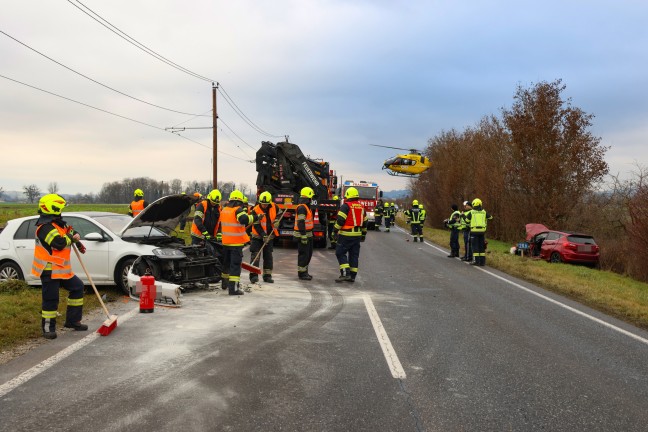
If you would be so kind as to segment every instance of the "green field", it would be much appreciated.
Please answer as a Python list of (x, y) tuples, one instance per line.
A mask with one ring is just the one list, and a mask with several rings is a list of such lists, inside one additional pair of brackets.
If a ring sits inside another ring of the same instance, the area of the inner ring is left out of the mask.
[[(0, 227), (4, 227), (8, 220), (37, 214), (38, 206), (35, 204), (16, 204), (0, 203)], [(103, 211), (128, 214), (129, 204), (73, 204), (65, 208), (64, 212), (87, 211)]]

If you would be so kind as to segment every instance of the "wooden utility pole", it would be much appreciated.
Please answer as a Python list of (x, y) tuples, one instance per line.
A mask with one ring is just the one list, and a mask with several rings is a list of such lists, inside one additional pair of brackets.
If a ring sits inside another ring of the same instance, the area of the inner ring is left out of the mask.
[(217, 116), (216, 94), (218, 86), (217, 82), (215, 86), (212, 82), (212, 94), (213, 116), (213, 154), (212, 158), (213, 184), (213, 189), (217, 189), (217, 126), (217, 122), (218, 114)]

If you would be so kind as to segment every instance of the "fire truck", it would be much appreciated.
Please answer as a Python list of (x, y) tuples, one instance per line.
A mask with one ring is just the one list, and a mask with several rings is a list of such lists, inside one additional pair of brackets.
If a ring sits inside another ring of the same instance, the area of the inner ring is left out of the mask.
[(314, 219), (314, 247), (323, 248), (327, 246), (327, 221), (336, 216), (337, 210), (337, 202), (332, 199), (338, 186), (335, 171), (331, 170), (328, 162), (316, 159), (311, 159), (305, 156), (296, 144), (285, 142), (275, 143), (264, 141), (256, 154), (257, 188), (257, 197), (264, 191), (270, 192), (276, 205), (285, 212), (277, 229), (279, 233), (278, 241), (282, 240), (289, 240), (294, 241), (293, 233), (295, 221), (295, 213), (301, 189), (307, 186), (312, 188), (315, 192), (311, 207)]
[(377, 183), (373, 182), (347, 180), (343, 183), (340, 197), (343, 203), (346, 190), (350, 187), (355, 187), (358, 191), (360, 197), (359, 201), (363, 206), (367, 214), (368, 222), (368, 229), (372, 230), (375, 229), (375, 217), (374, 210), (377, 204), (378, 200), (382, 197), (383, 193), (379, 188)]

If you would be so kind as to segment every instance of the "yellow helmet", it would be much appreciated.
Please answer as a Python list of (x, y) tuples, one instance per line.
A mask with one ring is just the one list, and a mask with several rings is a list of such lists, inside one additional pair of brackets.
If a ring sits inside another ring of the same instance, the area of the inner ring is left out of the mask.
[(345, 192), (345, 198), (348, 199), (359, 198), (359, 194), (357, 189), (354, 187), (349, 187)]
[(243, 195), (243, 203), (247, 204), (248, 203), (248, 199), (247, 195)]
[(264, 192), (262, 192), (259, 196), (259, 203), (266, 204), (267, 204), (271, 203), (272, 199), (270, 192), (266, 191)]
[(239, 190), (235, 190), (231, 192), (229, 196), (229, 201), (239, 201), (243, 202), (244, 200), (244, 195)]
[(312, 188), (308, 187), (303, 187), (305, 188), (302, 188), (300, 193), (302, 197), (311, 198), (314, 196), (314, 192)]
[(482, 201), (478, 198), (475, 198), (472, 202), (472, 207), (480, 206), (482, 205)]
[(416, 200), (413, 200), (412, 205), (414, 206), (418, 206), (419, 203), (418, 200), (414, 199)]
[(138, 197), (142, 197), (144, 196), (144, 192), (140, 189), (136, 189), (134, 192), (134, 196), (136, 197), (140, 196)]
[(390, 203), (389, 202), (385, 202), (384, 205), (384, 207), (390, 207)]
[(221, 201), (222, 197), (221, 193), (218, 189), (214, 189), (207, 194), (207, 199), (213, 204), (219, 203)]
[(66, 205), (66, 200), (58, 194), (48, 194), (39, 199), (39, 213), (50, 215), (60, 215), (63, 209)]
[(420, 204), (419, 205), (420, 210), (421, 209), (425, 208), (424, 207), (422, 203)]
[(331, 199), (335, 200), (339, 200), (339, 196), (336, 195)]

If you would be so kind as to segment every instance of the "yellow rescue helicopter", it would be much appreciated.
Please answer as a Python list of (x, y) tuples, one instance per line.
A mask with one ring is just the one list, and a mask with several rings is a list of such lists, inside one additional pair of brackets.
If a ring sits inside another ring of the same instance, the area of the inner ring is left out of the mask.
[(432, 164), (429, 158), (422, 155), (420, 150), (400, 148), (380, 145), (369, 144), (373, 146), (409, 151), (409, 154), (399, 154), (384, 161), (382, 170), (387, 170), (388, 174), (394, 176), (415, 177), (430, 168)]

